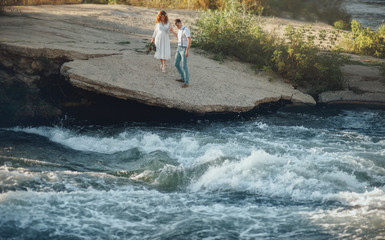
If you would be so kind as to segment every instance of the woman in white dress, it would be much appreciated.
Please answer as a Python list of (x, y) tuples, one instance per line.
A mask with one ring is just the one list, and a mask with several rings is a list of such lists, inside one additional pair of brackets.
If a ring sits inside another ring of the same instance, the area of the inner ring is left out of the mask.
[(167, 13), (164, 11), (160, 11), (157, 16), (156, 20), (155, 24), (156, 23), (154, 32), (152, 36), (152, 42), (155, 43), (156, 49), (155, 55), (153, 56), (157, 59), (160, 59), (161, 65), (160, 64), (160, 68), (164, 73), (165, 71), (166, 60), (171, 59), (170, 43), (169, 34), (170, 22), (169, 24)]

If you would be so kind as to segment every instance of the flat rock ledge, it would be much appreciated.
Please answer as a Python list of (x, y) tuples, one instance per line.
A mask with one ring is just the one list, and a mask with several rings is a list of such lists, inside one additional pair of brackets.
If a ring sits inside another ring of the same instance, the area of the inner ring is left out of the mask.
[[(51, 67), (50, 62), (54, 62), (66, 80), (76, 87), (115, 98), (131, 100), (148, 105), (180, 110), (198, 114), (215, 113), (228, 113), (249, 112), (261, 104), (283, 100), (288, 100), (295, 104), (317, 104), (313, 98), (286, 83), (278, 76), (266, 73), (255, 74), (251, 66), (240, 62), (227, 60), (223, 63), (213, 60), (208, 56), (193, 49), (189, 57), (190, 87), (182, 90), (181, 83), (175, 81), (179, 76), (173, 64), (173, 58), (167, 62), (167, 73), (162, 73), (159, 68), (159, 60), (154, 59), (152, 55), (146, 55), (143, 51), (152, 36), (157, 9), (119, 5), (102, 5), (82, 4), (80, 5), (50, 5), (17, 7), (17, 12), (0, 18), (0, 65), (21, 74), (25, 78), (26, 86), (38, 87), (39, 72), (46, 71), (44, 65)], [(383, 62), (385, 61), (366, 57), (352, 56), (363, 65), (348, 65), (343, 67), (346, 84), (344, 91), (322, 93), (319, 97), (319, 103), (376, 103), (385, 104), (385, 80), (380, 68), (366, 62)], [(167, 9), (170, 19), (181, 18), (188, 27), (198, 15), (193, 11)], [(275, 19), (267, 19), (266, 27), (274, 29), (286, 24), (293, 24), (293, 20)], [(172, 49), (176, 49), (176, 39), (171, 36)]]
[(189, 58), (190, 86), (186, 88), (181, 88), (182, 83), (175, 81), (179, 76), (173, 64), (168, 64), (166, 74), (160, 71), (158, 62), (153, 56), (133, 51), (126, 51), (121, 55), (101, 57), (85, 60), (77, 60), (63, 64), (60, 72), (76, 87), (126, 100), (132, 100), (149, 105), (176, 109), (198, 114), (245, 112), (250, 111), (262, 103), (275, 102), (282, 100), (288, 100), (294, 103), (315, 105), (315, 101), (312, 97), (297, 90), (280, 80), (273, 80), (267, 75), (258, 75), (254, 73), (240, 70), (239, 63), (230, 63), (233, 69), (227, 64), (222, 64), (198, 54), (194, 54)]
[(371, 66), (370, 63), (372, 62), (385, 64), (385, 59), (378, 59), (366, 56), (360, 56), (352, 55), (353, 60), (360, 62), (365, 65), (346, 65), (341, 68), (344, 75), (345, 83), (345, 88), (340, 91), (336, 91), (324, 92), (319, 95), (319, 103), (336, 104), (343, 104), (347, 103), (352, 104), (360, 104), (381, 105), (385, 106), (385, 77), (378, 66)]
[[(50, 5), (17, 7), (21, 12), (0, 18), (0, 38), (2, 58), (1, 65), (13, 70), (18, 66), (19, 71), (32, 68), (24, 74), (34, 74), (38, 60), (63, 59), (59, 73), (74, 86), (78, 88), (124, 100), (130, 100), (152, 106), (175, 109), (197, 114), (216, 113), (231, 113), (248, 112), (264, 103), (276, 102), (280, 100), (288, 100), (295, 104), (317, 104), (310, 95), (305, 94), (286, 83), (278, 76), (265, 73), (256, 74), (250, 65), (232, 61), (219, 62), (193, 49), (189, 58), (190, 86), (184, 89), (176, 79), (180, 77), (173, 63), (176, 45), (176, 39), (171, 35), (172, 59), (167, 62), (167, 73), (161, 73), (159, 60), (144, 53), (146, 43), (150, 41), (153, 32), (156, 9), (118, 5), (85, 5)], [(182, 16), (185, 23), (189, 27), (196, 16), (195, 12), (168, 9), (171, 20)], [(22, 58), (8, 58), (14, 54)], [(26, 63), (20, 64), (21, 59)]]

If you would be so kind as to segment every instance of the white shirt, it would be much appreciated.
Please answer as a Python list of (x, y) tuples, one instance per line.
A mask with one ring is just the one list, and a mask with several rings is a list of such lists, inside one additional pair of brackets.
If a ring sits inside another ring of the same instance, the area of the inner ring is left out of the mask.
[(187, 47), (188, 43), (188, 39), (186, 38), (191, 37), (190, 32), (190, 30), (186, 27), (183, 25), (182, 26), (178, 31), (178, 46), (180, 46)]

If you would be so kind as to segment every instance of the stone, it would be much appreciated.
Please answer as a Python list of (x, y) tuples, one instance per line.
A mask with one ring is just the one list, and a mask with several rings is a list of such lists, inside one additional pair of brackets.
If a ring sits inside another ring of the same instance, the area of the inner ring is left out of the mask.
[[(26, 74), (33, 75), (39, 71), (47, 72), (47, 67), (43, 63), (46, 58), (50, 62), (61, 60), (63, 64), (60, 73), (75, 87), (120, 99), (131, 100), (148, 105), (180, 110), (196, 114), (246, 112), (252, 110), (260, 104), (282, 100), (288, 100), (294, 103), (315, 105), (315, 101), (312, 97), (297, 90), (277, 77), (275, 81), (269, 81), (271, 76), (264, 74), (256, 75), (250, 65), (232, 61), (222, 64), (207, 57), (193, 50), (189, 59), (189, 63), (191, 83), (189, 88), (182, 89), (175, 79), (179, 78), (176, 70), (171, 61), (167, 61), (167, 73), (161, 73), (158, 66), (159, 60), (154, 59), (152, 55), (144, 54), (145, 45), (150, 41), (153, 30), (156, 10), (147, 8), (149, 14), (142, 14), (143, 7), (123, 8), (120, 6), (103, 6), (91, 5), (57, 6), (20, 7), (22, 11), (33, 17), (21, 16), (9, 18), (2, 18), (0, 34), (7, 33), (7, 40), (0, 42), (0, 48), (16, 56), (15, 60), (19, 59), (20, 72), (24, 69)], [(122, 10), (128, 14), (122, 23), (120, 18), (116, 19), (114, 14), (121, 14)], [(170, 17), (175, 19), (180, 12), (170, 10)], [(172, 38), (172, 50), (176, 49), (176, 38)], [(90, 15), (90, 7), (95, 9), (96, 15)], [(97, 19), (98, 13), (103, 15), (103, 21)], [(138, 13), (129, 15), (130, 11)], [(142, 19), (132, 19), (138, 16)]]
[(252, 110), (260, 104), (268, 102), (275, 102), (281, 100), (289, 100), (295, 103), (310, 104), (315, 104), (314, 99), (280, 80), (273, 82), (269, 81), (269, 75), (256, 75), (252, 70), (245, 71), (244, 67), (235, 62), (223, 64), (200, 55), (192, 53), (189, 60), (190, 88), (182, 89), (181, 84), (176, 81), (178, 74), (174, 66), (167, 65), (167, 73), (162, 73), (158, 68), (158, 61), (154, 60), (152, 56), (143, 54), (133, 51), (126, 51), (121, 55), (109, 56), (84, 60), (77, 60), (63, 64), (61, 72), (74, 86), (87, 90), (100, 93), (122, 99), (133, 100), (149, 105), (177, 109), (193, 113), (203, 114), (210, 113), (245, 112)]
[[(378, 66), (373, 66), (364, 64), (367, 61), (368, 57), (362, 56), (355, 56), (354, 54), (353, 59), (363, 62), (364, 65), (346, 65), (342, 67), (342, 71), (346, 82), (344, 90), (340, 91), (334, 91), (324, 92), (319, 95), (319, 103), (348, 103), (371, 104), (378, 104), (385, 105), (385, 76), (383, 76)], [(385, 64), (385, 61), (380, 59), (375, 60)], [(371, 61), (375, 61), (373, 57), (370, 57)]]
[[(60, 72), (64, 79), (77, 88), (125, 100), (131, 100), (152, 106), (181, 110), (197, 114), (216, 113), (234, 113), (250, 111), (264, 103), (288, 100), (295, 104), (317, 104), (313, 98), (284, 82), (280, 77), (266, 73), (255, 74), (250, 65), (230, 60), (220, 63), (193, 49), (189, 57), (190, 79), (190, 87), (183, 90), (175, 80), (179, 77), (172, 60), (167, 62), (166, 74), (159, 71), (159, 61), (144, 53), (145, 45), (150, 41), (153, 32), (156, 9), (118, 5), (86, 5), (51, 5), (19, 7), (21, 14), (10, 17), (4, 16), (0, 18), (0, 53), (2, 65), (13, 68), (17, 75), (29, 85), (34, 85), (34, 75), (40, 70), (46, 74), (43, 79), (49, 79), (48, 74), (54, 75)], [(363, 93), (359, 101), (382, 101), (381, 80), (377, 77), (379, 73), (374, 70), (368, 76), (356, 67), (344, 68), (345, 76), (348, 80), (347, 89), (343, 92), (329, 92), (320, 95), (320, 101), (325, 103), (337, 101), (356, 101), (352, 94)], [(183, 16), (185, 24), (189, 26), (196, 16), (195, 12), (168, 9), (170, 20)], [(176, 39), (170, 35), (173, 52), (176, 47)], [(274, 26), (276, 19), (271, 19), (270, 25)], [(49, 64), (41, 64), (45, 58)], [(373, 85), (375, 92), (367, 86)], [(58, 69), (51, 70), (47, 67)]]

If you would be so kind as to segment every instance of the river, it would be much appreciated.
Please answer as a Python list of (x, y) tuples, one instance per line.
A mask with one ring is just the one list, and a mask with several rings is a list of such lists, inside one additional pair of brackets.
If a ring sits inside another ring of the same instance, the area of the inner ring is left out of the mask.
[(351, 14), (352, 18), (359, 21), (362, 25), (366, 27), (370, 27), (376, 30), (380, 24), (385, 23), (385, 0), (345, 0), (342, 6), (346, 11), (347, 13)]
[[(67, 119), (55, 125), (21, 126), (0, 129), (0, 239), (72, 239), (266, 239), (385, 239), (385, 111), (364, 108), (348, 109), (324, 108), (319, 107), (301, 111), (284, 111), (251, 117), (246, 119), (186, 120), (179, 122), (151, 123), (125, 123), (109, 125), (94, 125)], [(344, 7), (353, 17), (367, 26), (377, 27), (383, 21), (385, 13), (385, 1), (347, 0)]]
[(110, 125), (75, 124), (66, 120), (57, 125), (25, 127), (0, 128), (0, 239), (211, 239), (385, 239), (385, 111), (358, 108), (354, 110), (314, 108), (295, 112), (281, 110), (277, 112), (245, 119), (217, 120), (194, 120), (177, 123), (130, 123)]

